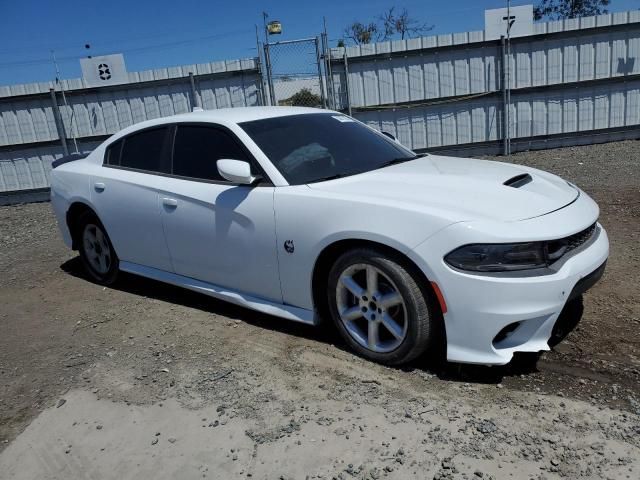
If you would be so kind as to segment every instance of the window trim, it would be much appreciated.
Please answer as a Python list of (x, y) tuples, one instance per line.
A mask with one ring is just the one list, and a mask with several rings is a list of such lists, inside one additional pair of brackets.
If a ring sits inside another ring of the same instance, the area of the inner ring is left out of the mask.
[[(105, 149), (105, 152), (103, 160), (103, 165), (120, 166), (121, 162), (122, 149), (124, 144), (124, 137), (122, 137), (108, 145)], [(118, 165), (114, 165), (107, 162), (107, 159), (110, 158), (110, 153), (113, 147), (119, 143), (118, 159), (119, 160)]]
[[(252, 188), (259, 187), (274, 187), (273, 183), (253, 154), (231, 129), (221, 124), (209, 122), (200, 122), (189, 121), (185, 122), (173, 122), (155, 125), (143, 128), (130, 133), (116, 140), (107, 146), (104, 153), (102, 166), (106, 168), (110, 168), (136, 172), (151, 175), (160, 176), (202, 183), (232, 186), (244, 186)], [(164, 128), (168, 131), (164, 135), (170, 135), (170, 138), (164, 138), (163, 143), (168, 141), (168, 145), (163, 145), (163, 155), (168, 154), (164, 150), (169, 147), (169, 164), (171, 172), (173, 172), (173, 164), (177, 131), (180, 126), (194, 126), (205, 127), (219, 130), (229, 135), (231, 138), (245, 154), (250, 165), (256, 169), (262, 180), (254, 185), (249, 185), (222, 180), (212, 180), (186, 176), (150, 170), (141, 169), (119, 165), (111, 165), (106, 162), (107, 158), (107, 150), (117, 142), (122, 141), (120, 149), (120, 159), (127, 138), (139, 133), (154, 129)]]
[[(171, 124), (159, 124), (140, 129), (118, 139), (106, 147), (102, 166), (110, 168), (115, 168), (157, 175), (167, 175), (167, 173), (159, 171), (143, 169), (132, 167), (122, 166), (122, 156), (127, 139), (138, 134), (153, 130), (165, 130), (161, 152), (161, 165), (172, 158), (167, 158), (170, 152), (167, 152), (167, 148), (172, 147), (166, 143), (170, 140), (168, 137), (170, 130)], [(107, 158), (107, 149), (112, 145), (120, 141), (121, 141), (120, 154), (120, 165), (112, 165), (105, 163)]]

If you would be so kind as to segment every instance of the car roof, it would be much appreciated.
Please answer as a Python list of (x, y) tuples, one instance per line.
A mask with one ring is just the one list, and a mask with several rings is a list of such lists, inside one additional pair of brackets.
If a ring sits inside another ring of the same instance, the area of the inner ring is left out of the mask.
[(331, 113), (336, 114), (340, 112), (323, 109), (304, 107), (283, 107), (269, 106), (267, 107), (244, 107), (224, 108), (212, 110), (203, 110), (169, 116), (161, 117), (134, 124), (121, 130), (105, 141), (105, 146), (125, 136), (136, 131), (160, 125), (183, 122), (212, 122), (224, 125), (235, 124), (255, 120), (303, 114), (308, 114)]
[(202, 111), (196, 111), (188, 113), (180, 114), (165, 118), (172, 118), (178, 121), (206, 121), (223, 122), (240, 123), (248, 121), (270, 118), (294, 115), (314, 113), (326, 113), (331, 112), (324, 109), (304, 107), (294, 107), (267, 106), (263, 107), (246, 107), (226, 108)]
[(123, 129), (107, 139), (103, 145), (108, 145), (129, 134), (151, 127), (174, 123), (185, 122), (211, 122), (229, 126), (231, 124), (235, 124), (255, 120), (304, 114), (318, 114), (327, 113), (338, 114), (339, 112), (318, 108), (300, 107), (292, 107), (269, 106), (265, 107), (244, 107), (224, 108), (212, 110), (203, 110), (161, 117), (137, 123)]

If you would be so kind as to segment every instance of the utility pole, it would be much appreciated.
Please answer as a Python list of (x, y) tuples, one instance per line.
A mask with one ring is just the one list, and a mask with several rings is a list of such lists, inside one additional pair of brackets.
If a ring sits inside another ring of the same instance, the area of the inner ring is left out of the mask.
[(260, 87), (259, 91), (260, 95), (260, 104), (264, 106), (268, 105), (267, 93), (268, 87), (267, 83), (265, 79), (265, 73), (266, 65), (262, 63), (264, 57), (259, 39), (259, 29), (257, 24), (255, 24), (256, 43), (257, 53), (258, 66), (258, 70), (260, 74)]
[(262, 12), (263, 18), (263, 23), (265, 39), (265, 45), (269, 43), (268, 37), (269, 39), (269, 34), (267, 24), (268, 14), (264, 11)]
[(276, 103), (274, 87), (272, 73), (272, 68), (270, 54), (269, 32), (268, 28), (267, 23), (268, 14), (263, 11), (263, 21), (265, 38), (264, 47), (265, 68), (267, 73), (267, 82), (269, 90), (269, 95), (270, 105), (277, 105)]
[[(60, 80), (60, 73), (59, 68), (55, 54), (54, 50), (51, 50), (52, 58), (55, 70), (55, 78), (56, 84), (59, 84), (61, 91), (64, 105), (69, 111), (69, 105), (66, 98), (65, 90), (61, 81)], [(74, 113), (71, 109), (70, 125), (71, 129), (71, 133), (75, 151), (77, 155), (79, 152), (75, 132), (73, 120)]]

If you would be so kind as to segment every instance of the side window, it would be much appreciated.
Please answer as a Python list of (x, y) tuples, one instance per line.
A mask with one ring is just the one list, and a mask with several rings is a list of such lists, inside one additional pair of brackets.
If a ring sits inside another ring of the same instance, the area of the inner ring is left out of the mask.
[(120, 164), (120, 160), (123, 140), (121, 139), (107, 147), (104, 160), (104, 164), (110, 165), (114, 165), (119, 166)]
[(225, 181), (218, 173), (216, 163), (217, 159), (231, 159), (249, 161), (246, 154), (235, 139), (229, 134), (221, 129), (204, 126), (178, 125), (174, 144), (173, 167), (173, 174), (176, 175), (207, 180), (220, 181)]
[(124, 138), (124, 143), (120, 159), (120, 166), (154, 172), (165, 173), (170, 173), (168, 152), (165, 146), (167, 138), (167, 127), (160, 127), (132, 134)]

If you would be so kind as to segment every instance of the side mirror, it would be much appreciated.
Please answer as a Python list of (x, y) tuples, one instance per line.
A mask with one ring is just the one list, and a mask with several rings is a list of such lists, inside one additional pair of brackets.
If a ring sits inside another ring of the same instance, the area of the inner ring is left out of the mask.
[(230, 159), (219, 159), (216, 163), (219, 174), (225, 179), (233, 183), (248, 185), (252, 184), (258, 178), (251, 174), (250, 164), (245, 161)]

